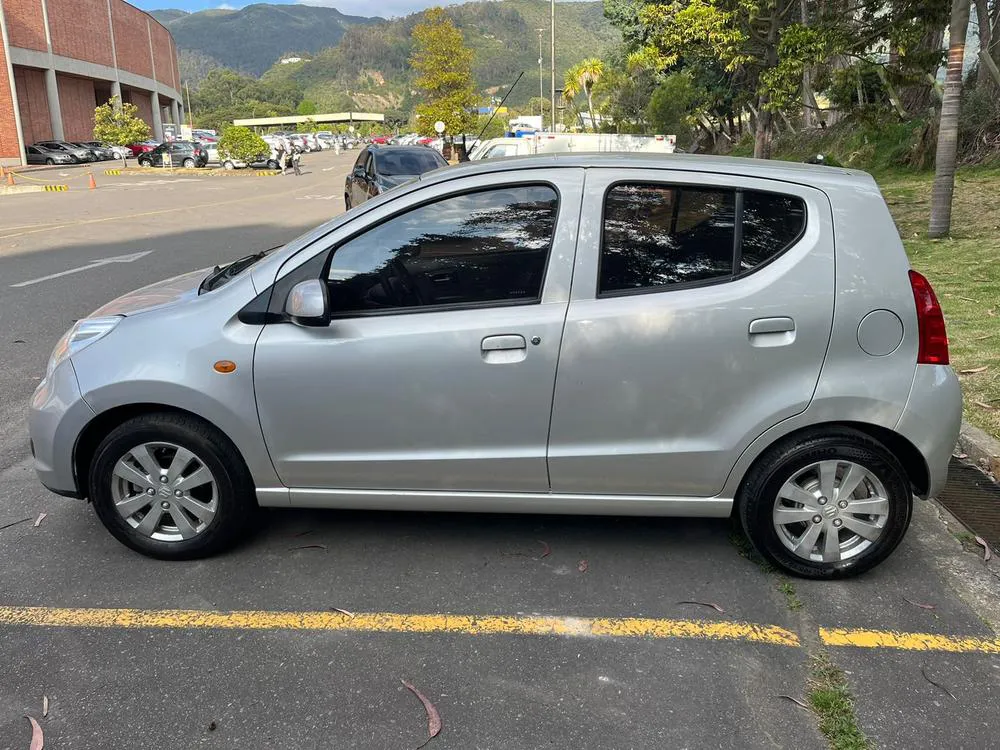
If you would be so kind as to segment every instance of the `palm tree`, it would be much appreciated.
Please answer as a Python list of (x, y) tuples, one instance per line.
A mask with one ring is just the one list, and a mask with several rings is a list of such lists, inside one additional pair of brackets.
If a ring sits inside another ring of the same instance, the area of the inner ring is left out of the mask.
[(958, 126), (966, 34), (970, 13), (970, 0), (953, 0), (949, 32), (949, 45), (947, 69), (940, 118), (936, 157), (935, 177), (933, 182), (928, 236), (932, 238), (944, 237), (949, 233), (957, 154)]
[(563, 96), (570, 101), (582, 91), (587, 96), (588, 108), (592, 128), (596, 133), (597, 127), (594, 113), (593, 100), (593, 89), (596, 83), (600, 80), (604, 73), (604, 62), (598, 58), (587, 58), (568, 70), (565, 77)]

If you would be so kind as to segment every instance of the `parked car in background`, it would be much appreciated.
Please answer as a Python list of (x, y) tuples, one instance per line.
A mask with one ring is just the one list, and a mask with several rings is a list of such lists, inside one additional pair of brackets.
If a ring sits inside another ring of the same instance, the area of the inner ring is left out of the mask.
[(419, 146), (392, 146), (368, 145), (361, 150), (352, 170), (346, 178), (345, 191), (345, 206), (349, 209), (396, 186), (404, 184), (418, 178), (422, 174), (448, 165), (447, 161), (437, 151)]
[(127, 148), (136, 156), (149, 152), (161, 145), (159, 141), (149, 140), (140, 143), (130, 144)]
[(43, 484), (61, 494), (88, 497), (102, 523), (123, 544), (154, 557), (184, 559), (219, 552), (248, 529), (258, 505), (399, 510), (567, 513), (736, 517), (755, 548), (768, 562), (796, 575), (826, 580), (861, 573), (886, 560), (906, 534), (915, 501), (943, 490), (962, 415), (961, 385), (951, 368), (942, 310), (927, 279), (912, 270), (887, 206), (871, 176), (851, 170), (761, 160), (661, 155), (569, 154), (469, 164), (436, 172), (343, 214), (278, 250), (144, 287), (79, 320), (57, 344), (32, 400), (28, 420), (35, 467)]
[(26, 147), (26, 156), (28, 164), (43, 164), (48, 165), (77, 163), (75, 159), (69, 154), (64, 151), (47, 148), (38, 144), (36, 144)]
[(42, 141), (34, 144), (33, 145), (56, 151), (60, 151), (69, 155), (74, 163), (84, 163), (97, 161), (97, 158), (91, 150), (66, 141)]
[(170, 166), (187, 168), (204, 167), (208, 161), (207, 151), (199, 141), (174, 141), (161, 144), (152, 150), (142, 154), (138, 158), (139, 166), (150, 167), (159, 167), (164, 166), (164, 155), (169, 153), (170, 161)]
[(90, 142), (76, 142), (73, 144), (89, 150), (94, 154), (96, 161), (102, 161), (115, 159), (116, 155), (111, 149), (104, 146), (95, 140)]
[(272, 145), (270, 152), (262, 154), (256, 159), (249, 164), (245, 162), (220, 155), (217, 143), (202, 144), (207, 155), (207, 164), (212, 165), (218, 165), (224, 169), (230, 170), (250, 167), (272, 169), (278, 169), (278, 164), (276, 153)]
[(109, 145), (107, 146), (114, 154), (116, 159), (126, 159), (133, 158), (134, 154), (131, 148), (127, 146)]

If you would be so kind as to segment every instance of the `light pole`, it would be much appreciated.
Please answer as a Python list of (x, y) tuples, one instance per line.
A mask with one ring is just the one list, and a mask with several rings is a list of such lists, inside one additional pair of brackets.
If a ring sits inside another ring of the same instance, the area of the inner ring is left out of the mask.
[(551, 39), (551, 47), (550, 51), (551, 59), (551, 103), (550, 107), (551, 119), (551, 129), (553, 133), (556, 131), (555, 114), (556, 65), (555, 54), (555, 0), (550, 0), (550, 17)]
[(544, 99), (543, 88), (543, 66), (542, 35), (545, 29), (539, 28), (538, 30), (539, 46), (539, 54), (538, 58), (539, 72), (539, 105), (542, 124), (542, 129), (544, 129), (544, 107), (543, 103)]

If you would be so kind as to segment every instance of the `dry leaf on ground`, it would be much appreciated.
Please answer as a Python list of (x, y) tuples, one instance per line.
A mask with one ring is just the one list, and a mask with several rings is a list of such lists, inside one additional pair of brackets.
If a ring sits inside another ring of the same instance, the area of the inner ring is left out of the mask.
[(38, 527), (47, 515), (48, 514), (43, 512), (38, 515), (32, 527)]
[(438, 735), (442, 729), (442, 722), (439, 714), (433, 703), (410, 683), (405, 680), (401, 679), (401, 683), (420, 700), (426, 712), (428, 720), (428, 737), (426, 741), (418, 746), (418, 750), (423, 747), (432, 739)]
[(984, 548), (984, 562), (987, 562), (991, 559), (992, 555), (991, 549), (988, 543), (984, 539), (979, 536), (975, 536), (975, 542)]
[(971, 374), (975, 374), (983, 372), (988, 370), (988, 366), (981, 366), (979, 367), (971, 368), (967, 369), (959, 370), (959, 374), (966, 375)]
[(42, 711), (43, 718), (48, 716), (49, 709), (49, 701), (48, 697), (43, 695), (43, 713)]
[(340, 608), (336, 607), (330, 607), (330, 609), (337, 612), (349, 617), (353, 619), (356, 615), (352, 612), (345, 609)]
[(677, 602), (677, 604), (686, 604), (699, 605), (712, 608), (721, 613), (725, 612), (723, 608), (717, 604), (709, 602), (696, 601), (692, 600), (686, 600)]
[(44, 744), (44, 736), (40, 725), (35, 719), (29, 716), (25, 716), (30, 722), (32, 729), (32, 733), (29, 750), (43, 750)]
[(543, 559), (551, 554), (551, 549), (549, 544), (542, 540), (535, 540), (543, 546), (543, 550), (541, 555), (536, 559)]
[(587, 560), (580, 560), (578, 564), (578, 571), (582, 573), (588, 572), (589, 565)]

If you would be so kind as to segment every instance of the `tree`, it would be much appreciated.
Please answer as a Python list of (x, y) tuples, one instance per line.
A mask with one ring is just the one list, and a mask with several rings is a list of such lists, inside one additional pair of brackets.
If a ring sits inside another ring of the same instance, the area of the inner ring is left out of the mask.
[(259, 135), (249, 128), (240, 126), (229, 126), (223, 132), (219, 140), (218, 146), (219, 154), (222, 159), (229, 159), (250, 164), (256, 161), (263, 155), (269, 153), (269, 148), (267, 144)]
[(473, 84), (472, 71), (473, 53), (464, 43), (460, 32), (442, 8), (436, 7), (427, 10), (411, 32), (413, 47), (410, 63), (416, 74), (414, 84), (424, 99), (416, 108), (419, 131), (426, 136), (435, 134), (434, 123), (440, 120), (445, 123), (445, 132), (453, 135), (468, 131), (477, 119), (474, 110), (479, 100)]
[(151, 136), (150, 126), (138, 116), (138, 109), (136, 105), (129, 103), (122, 103), (118, 97), (113, 97), (109, 101), (95, 108), (93, 136), (95, 140), (114, 146), (126, 146), (146, 140)]
[(602, 60), (591, 57), (583, 60), (569, 69), (566, 74), (563, 93), (566, 99), (571, 100), (576, 97), (579, 93), (583, 92), (587, 99), (589, 116), (592, 130), (597, 133), (597, 122), (595, 117), (593, 101), (593, 89), (604, 74), (604, 64)]
[(677, 145), (687, 148), (691, 141), (691, 126), (687, 119), (698, 98), (698, 93), (691, 76), (686, 70), (669, 74), (653, 92), (646, 111), (646, 117), (656, 133), (677, 135)]
[(297, 114), (307, 116), (317, 114), (317, 107), (315, 102), (307, 99), (303, 99), (298, 103), (297, 110)]
[(970, 13), (970, 0), (953, 0), (949, 33), (948, 63), (942, 104), (936, 153), (935, 177), (932, 188), (930, 217), (928, 236), (934, 238), (944, 237), (949, 234), (958, 142), (958, 123), (962, 90), (962, 80), (966, 35)]

